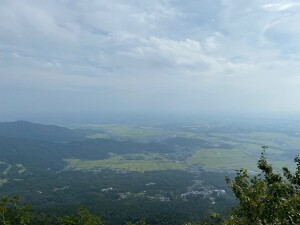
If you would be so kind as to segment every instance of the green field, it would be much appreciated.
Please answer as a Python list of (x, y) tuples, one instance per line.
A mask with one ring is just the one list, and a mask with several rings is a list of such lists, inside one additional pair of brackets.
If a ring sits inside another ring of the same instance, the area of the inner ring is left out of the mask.
[[(86, 171), (106, 169), (121, 171), (133, 171), (138, 172), (172, 170), (186, 170), (190, 166), (195, 166), (213, 171), (233, 171), (237, 169), (244, 168), (253, 171), (258, 171), (257, 166), (257, 161), (260, 156), (260, 150), (259, 146), (240, 146), (239, 148), (227, 149), (197, 149), (193, 154), (193, 155), (185, 160), (179, 161), (169, 160), (158, 154), (138, 154), (112, 155), (110, 158), (102, 160), (90, 160), (70, 159), (66, 159), (67, 165), (65, 170), (81, 170)], [(273, 165), (275, 170), (279, 170), (284, 166), (293, 167), (293, 162), (290, 160), (275, 160), (273, 159), (268, 161)], [(281, 152), (275, 150), (273, 154), (281, 155)]]
[(152, 155), (136, 154), (134, 155), (129, 155), (132, 159), (127, 159), (123, 156), (118, 155), (114, 155), (107, 159), (101, 160), (90, 160), (68, 159), (65, 160), (68, 164), (65, 170), (86, 170), (109, 169), (120, 171), (124, 170), (127, 171), (143, 172), (150, 171), (176, 170), (185, 170), (186, 166), (179, 162), (168, 160), (162, 157), (156, 155)]
[[(174, 169), (184, 170), (190, 166), (197, 166), (207, 170), (226, 171), (231, 171), (241, 168), (246, 168), (253, 171), (257, 171), (257, 160), (259, 159), (261, 151), (261, 146), (266, 145), (270, 147), (267, 150), (268, 159), (273, 165), (276, 170), (280, 170), (284, 166), (293, 167), (294, 164), (291, 158), (288, 158), (287, 153), (292, 149), (291, 155), (295, 154), (300, 145), (300, 138), (277, 132), (241, 132), (237, 133), (217, 132), (205, 132), (199, 133), (196, 131), (181, 128), (175, 129), (161, 128), (142, 126), (116, 125), (112, 124), (108, 125), (93, 125), (93, 129), (102, 131), (94, 134), (88, 138), (105, 138), (128, 139), (133, 141), (150, 140), (161, 140), (162, 138), (179, 137), (204, 140), (217, 148), (212, 148), (190, 147), (189, 149), (193, 154), (186, 159), (179, 162), (168, 160), (161, 155), (161, 160), (154, 159), (154, 157), (146, 156), (143, 160), (139, 159), (129, 160), (120, 155), (103, 160), (88, 160), (68, 159), (68, 169), (91, 170), (99, 168), (109, 168), (115, 170), (137, 171), (141, 172)], [(228, 149), (218, 148), (222, 144), (233, 146)]]
[(143, 126), (139, 126), (119, 125), (113, 125), (115, 124), (105, 125), (107, 124), (101, 125), (88, 125), (83, 128), (91, 128), (97, 130), (101, 130), (102, 132), (96, 133), (89, 136), (87, 137), (92, 138), (117, 138), (115, 137), (122, 139), (132, 139), (151, 138), (158, 137), (162, 134), (163, 130), (158, 128)]
[[(187, 159), (187, 164), (192, 165), (196, 165), (202, 167), (207, 170), (231, 171), (236, 169), (245, 168), (252, 171), (258, 171), (257, 166), (257, 162), (261, 154), (257, 150), (255, 153), (237, 148), (232, 149), (200, 149), (195, 152), (191, 157)], [(293, 164), (291, 160), (268, 160), (273, 166), (275, 170), (280, 170), (284, 166), (292, 167)]]
[(202, 167), (208, 170), (232, 170), (237, 169), (242, 167), (250, 169), (255, 171), (256, 166), (255, 166), (257, 161), (253, 158), (244, 152), (237, 149), (200, 149), (195, 152), (191, 157), (187, 159), (187, 163), (191, 165), (197, 165)]
[[(226, 140), (228, 141), (226, 142), (235, 143), (247, 143), (249, 144), (254, 143), (261, 146), (262, 145), (266, 145), (272, 148), (273, 149), (280, 149), (284, 150), (285, 149), (289, 149), (300, 148), (300, 138), (298, 137), (290, 136), (286, 134), (275, 132), (251, 132), (247, 133), (240, 133), (236, 134), (230, 133), (213, 133), (210, 135), (216, 139), (214, 140)], [(231, 140), (229, 141), (227, 140), (229, 139)]]

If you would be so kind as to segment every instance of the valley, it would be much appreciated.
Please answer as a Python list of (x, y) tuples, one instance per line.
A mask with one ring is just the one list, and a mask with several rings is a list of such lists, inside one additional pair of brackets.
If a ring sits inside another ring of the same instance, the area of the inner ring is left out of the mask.
[[(253, 174), (257, 172), (256, 162), (260, 155), (262, 145), (269, 145), (266, 154), (270, 161), (277, 170), (284, 166), (290, 167), (294, 156), (300, 152), (300, 140), (297, 123), (263, 125), (253, 120), (250, 127), (248, 122), (237, 126), (230, 122), (224, 123), (209, 121), (192, 124), (188, 123), (174, 124), (99, 124), (83, 125), (71, 128), (49, 127), (44, 125), (25, 123), (9, 125), (17, 128), (15, 135), (12, 128), (5, 135), (5, 129), (1, 129), (0, 146), (0, 195), (21, 196), (24, 201), (30, 201), (34, 210), (41, 214), (49, 212), (54, 216), (71, 213), (80, 205), (85, 205), (93, 212), (103, 217), (107, 224), (123, 224), (127, 221), (137, 221), (142, 217), (150, 224), (181, 224), (186, 221), (198, 221), (204, 218), (211, 210), (224, 214), (228, 208), (236, 204), (235, 200), (230, 189), (224, 181), (225, 176), (233, 177), (235, 169), (246, 168)], [(35, 129), (61, 134), (57, 140), (54, 134), (50, 134), (51, 140), (38, 133)], [(28, 131), (25, 137), (20, 135), (19, 126), (25, 126)], [(80, 135), (79, 139), (73, 140), (73, 133)], [(34, 134), (29, 138), (28, 133)]]

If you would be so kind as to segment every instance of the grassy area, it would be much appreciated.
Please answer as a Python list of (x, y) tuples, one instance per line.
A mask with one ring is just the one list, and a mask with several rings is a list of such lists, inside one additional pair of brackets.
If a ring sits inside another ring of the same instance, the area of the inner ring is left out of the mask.
[(100, 129), (105, 131), (105, 133), (96, 133), (92, 135), (89, 136), (89, 138), (112, 138), (116, 137), (119, 138), (132, 139), (151, 138), (158, 137), (162, 134), (163, 130), (158, 128), (142, 126), (138, 126), (118, 125), (97, 125), (96, 127), (94, 126), (91, 128), (96, 129)]
[(242, 167), (254, 170), (256, 169), (256, 164), (257, 160), (252, 157), (244, 152), (237, 149), (199, 149), (189, 158), (187, 159), (187, 163), (191, 165), (197, 165), (203, 167), (208, 170), (227, 170), (225, 171), (237, 169)]
[(259, 145), (267, 145), (273, 148), (282, 149), (286, 149), (299, 148), (300, 146), (300, 138), (298, 137), (290, 136), (282, 133), (272, 132), (252, 132), (248, 133), (240, 133), (236, 134), (228, 133), (212, 133), (211, 135), (215, 138), (221, 140), (231, 140), (228, 142), (235, 143), (255, 143)]
[(5, 162), (0, 161), (0, 165), (2, 165), (7, 168), (3, 169), (3, 171), (0, 171), (0, 173), (4, 174), (2, 175), (7, 175), (12, 168), (12, 165), (9, 164)]
[(26, 170), (26, 168), (22, 165), (24, 164), (19, 164), (11, 165), (5, 162), (0, 161), (0, 165), (3, 165), (5, 167), (2, 172), (1, 170), (0, 173), (5, 176), (12, 172), (16, 171), (20, 174), (24, 173)]
[(22, 165), (24, 164), (16, 164), (16, 167), (19, 169), (18, 172), (20, 174), (24, 173), (26, 170), (26, 168)]
[[(233, 170), (241, 168), (246, 168), (250, 170), (257, 170), (256, 164), (260, 156), (262, 144), (270, 147), (267, 151), (267, 156), (274, 168), (278, 170), (284, 166), (290, 166), (294, 164), (286, 153), (292, 149), (295, 153), (300, 145), (300, 138), (277, 132), (261, 132), (227, 133), (223, 132), (217, 133), (199, 133), (191, 131), (171, 130), (141, 126), (117, 125), (97, 125), (97, 129), (105, 130), (105, 132), (97, 133), (89, 137), (92, 138), (115, 138), (137, 140), (141, 140), (149, 138), (158, 139), (164, 137), (173, 137), (173, 136), (197, 139), (201, 139), (211, 144), (216, 146), (215, 149), (196, 149), (193, 155), (185, 161), (179, 163), (162, 158), (159, 160), (154, 160), (154, 158), (132, 159), (128, 160), (125, 156), (114, 156), (105, 160), (88, 160), (83, 161), (74, 159), (68, 159), (69, 169), (75, 169), (88, 170), (100, 168), (108, 168), (117, 170), (140, 171), (138, 172), (159, 170), (178, 169), (182, 170), (191, 165), (196, 165), (209, 170)], [(234, 147), (231, 149), (223, 149), (216, 147), (226, 143)]]
[[(236, 148), (230, 149), (200, 149), (195, 152), (191, 157), (187, 159), (187, 164), (200, 166), (208, 170), (214, 170), (229, 171), (241, 168), (245, 168), (249, 170), (257, 171), (257, 162), (260, 156), (261, 149), (257, 146), (253, 145), (248, 145), (250, 146), (244, 145), (246, 146), (240, 146)], [(269, 160), (270, 162), (276, 170), (281, 170), (282, 167), (285, 166), (291, 167), (293, 164), (292, 160), (287, 160), (283, 158), (282, 160), (278, 159), (273, 159), (277, 157), (272, 157), (272, 161), (270, 158)], [(270, 150), (267, 154), (281, 154), (281, 151), (274, 150)]]
[(122, 170), (139, 172), (152, 171), (175, 170), (185, 170), (186, 166), (179, 162), (168, 160), (162, 157), (155, 155), (151, 155), (138, 154), (134, 155), (129, 155), (125, 156), (115, 155), (107, 159), (103, 160), (88, 160), (70, 159), (66, 159), (67, 164), (66, 170), (92, 170), (103, 169), (105, 168), (119, 171)]

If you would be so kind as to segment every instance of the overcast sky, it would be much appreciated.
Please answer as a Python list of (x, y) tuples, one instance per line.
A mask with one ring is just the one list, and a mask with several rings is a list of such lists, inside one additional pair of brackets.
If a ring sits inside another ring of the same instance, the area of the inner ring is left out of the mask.
[(195, 113), (208, 112), (300, 112), (300, 1), (227, 0), (87, 0), (0, 0), (0, 113), (46, 113), (59, 112), (63, 113), (82, 112), (191, 112)]

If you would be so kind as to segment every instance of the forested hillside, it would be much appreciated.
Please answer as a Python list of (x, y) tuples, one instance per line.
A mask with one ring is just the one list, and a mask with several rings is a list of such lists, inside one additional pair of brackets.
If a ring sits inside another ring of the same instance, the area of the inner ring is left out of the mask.
[(52, 125), (45, 125), (33, 123), (25, 121), (18, 121), (14, 122), (4, 122), (0, 123), (0, 136), (4, 137), (21, 138), (25, 138), (39, 140), (51, 141), (60, 142), (64, 142), (80, 140), (84, 139), (89, 132), (90, 131), (79, 129), (70, 129), (63, 127)]

